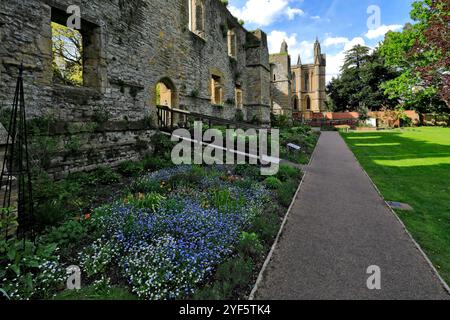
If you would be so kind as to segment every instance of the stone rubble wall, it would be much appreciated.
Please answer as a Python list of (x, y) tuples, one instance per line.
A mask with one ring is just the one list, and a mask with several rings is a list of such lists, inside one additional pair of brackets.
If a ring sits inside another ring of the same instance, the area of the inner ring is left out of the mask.
[[(12, 102), (19, 64), (23, 63), (25, 100), (29, 118), (48, 117), (55, 119), (56, 124), (52, 134), (60, 138), (63, 150), (70, 137), (75, 135), (82, 142), (79, 152), (63, 152), (53, 160), (50, 171), (60, 174), (81, 170), (88, 170), (100, 164), (115, 165), (122, 161), (141, 157), (143, 153), (151, 152), (150, 138), (156, 124), (156, 86), (159, 81), (169, 79), (175, 89), (175, 107), (233, 120), (237, 111), (234, 103), (236, 82), (243, 87), (244, 116), (249, 120), (255, 117), (263, 123), (270, 123), (270, 72), (266, 34), (260, 31), (249, 32), (242, 27), (219, 0), (206, 1), (205, 37), (200, 37), (188, 30), (188, 0), (2, 0), (0, 6), (0, 107), (8, 108)], [(68, 87), (54, 84), (52, 78), (52, 43), (51, 24), (52, 10), (64, 10), (72, 4), (81, 6), (82, 24), (96, 27), (94, 34), (96, 40), (94, 49), (98, 51), (98, 60), (91, 78), (85, 87)], [(210, 100), (210, 79), (212, 70), (219, 70), (224, 78), (224, 108), (212, 107)], [(237, 35), (237, 58), (233, 59), (229, 57), (226, 31), (232, 27)], [(108, 113), (108, 119), (99, 131), (95, 118), (99, 111)], [(85, 127), (97, 128), (88, 131)], [(153, 124), (149, 127), (149, 118)]]

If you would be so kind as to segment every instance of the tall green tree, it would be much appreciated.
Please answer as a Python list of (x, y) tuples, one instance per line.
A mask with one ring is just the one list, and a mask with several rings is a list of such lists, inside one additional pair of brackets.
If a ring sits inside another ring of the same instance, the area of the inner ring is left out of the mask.
[(413, 3), (413, 8), (411, 12), (411, 17), (416, 23), (405, 25), (402, 32), (389, 32), (380, 48), (380, 53), (384, 58), (388, 66), (396, 69), (399, 73), (398, 77), (384, 83), (382, 87), (390, 98), (398, 100), (400, 104), (407, 108), (416, 109), (419, 113), (438, 112), (447, 111), (449, 90), (449, 75), (448, 71), (449, 61), (449, 45), (450, 41), (449, 32), (449, 7), (448, 0), (421, 0)]
[(394, 105), (395, 101), (386, 96), (380, 86), (384, 82), (395, 78), (397, 74), (393, 68), (386, 66), (384, 59), (376, 49), (371, 53), (369, 48), (364, 46), (358, 45), (346, 52), (345, 60), (339, 77), (333, 79), (327, 87), (327, 90), (335, 111), (359, 111), (367, 109), (375, 111), (385, 107), (390, 107)]

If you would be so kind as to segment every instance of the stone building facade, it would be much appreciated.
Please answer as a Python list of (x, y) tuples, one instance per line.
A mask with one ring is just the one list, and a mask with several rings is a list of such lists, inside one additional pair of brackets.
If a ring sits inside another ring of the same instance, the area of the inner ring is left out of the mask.
[(271, 100), (272, 112), (277, 115), (284, 115), (292, 119), (292, 103), (291, 105), (292, 97), (291, 58), (288, 52), (288, 45), (284, 40), (281, 46), (280, 53), (270, 55), (271, 73)]
[[(59, 136), (60, 150), (78, 140), (79, 150), (60, 154), (52, 160), (51, 171), (66, 172), (93, 168), (99, 164), (115, 165), (125, 160), (136, 159), (151, 147), (148, 142), (154, 131), (151, 125), (156, 123), (156, 104), (165, 104), (171, 107), (233, 120), (238, 110), (246, 120), (257, 120), (264, 124), (270, 123), (270, 68), (266, 34), (259, 30), (251, 32), (242, 27), (220, 0), (2, 0), (0, 6), (0, 108), (11, 106), (19, 64), (24, 64), (25, 99), (29, 117), (53, 119), (51, 129), (53, 135)], [(81, 32), (83, 39), (83, 86), (58, 85), (53, 80), (52, 59), (52, 22), (65, 25), (69, 17), (66, 9), (71, 5), (77, 5), (81, 10)]]
[(280, 54), (274, 54), (270, 55), (271, 68), (272, 74), (272, 109), (275, 114), (283, 114), (289, 117), (302, 118), (311, 118), (313, 113), (318, 113), (326, 111), (326, 55), (322, 53), (320, 44), (317, 39), (314, 45), (314, 62), (311, 64), (302, 64), (300, 55), (296, 65), (291, 66), (291, 60), (286, 42), (282, 43)]

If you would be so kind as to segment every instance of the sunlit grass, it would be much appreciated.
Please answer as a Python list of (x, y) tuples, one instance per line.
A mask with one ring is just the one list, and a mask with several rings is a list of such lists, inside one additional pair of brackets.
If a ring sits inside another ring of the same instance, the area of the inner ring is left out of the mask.
[(413, 212), (396, 211), (414, 237), (426, 252), (446, 281), (450, 284), (450, 128), (426, 128), (396, 129), (395, 130), (380, 132), (342, 133), (342, 135), (364, 168), (371, 177), (382, 193), (386, 200), (398, 201), (410, 204), (414, 208)]

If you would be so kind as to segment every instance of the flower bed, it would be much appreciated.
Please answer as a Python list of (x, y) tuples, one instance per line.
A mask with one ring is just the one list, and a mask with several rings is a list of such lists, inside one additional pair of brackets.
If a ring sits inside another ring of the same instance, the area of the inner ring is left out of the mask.
[[(219, 299), (242, 298), (249, 293), (250, 287), (278, 230), (281, 218), (293, 195), (301, 177), (297, 170), (282, 165), (277, 177), (266, 178), (261, 176), (257, 166), (180, 166), (162, 169), (136, 177), (116, 200), (81, 215), (47, 231), (39, 237), (35, 248), (26, 252), (20, 248), (21, 241), (10, 240), (20, 247), (13, 251), (13, 243), (4, 243), (0, 248), (2, 264), (10, 260), (0, 280), (0, 287), (12, 299), (48, 299), (53, 297), (65, 299), (183, 299), (187, 298), (206, 299)], [(82, 291), (63, 291), (65, 284), (64, 268), (70, 265), (79, 265), (82, 272)], [(47, 266), (51, 266), (51, 272), (43, 270)]]

